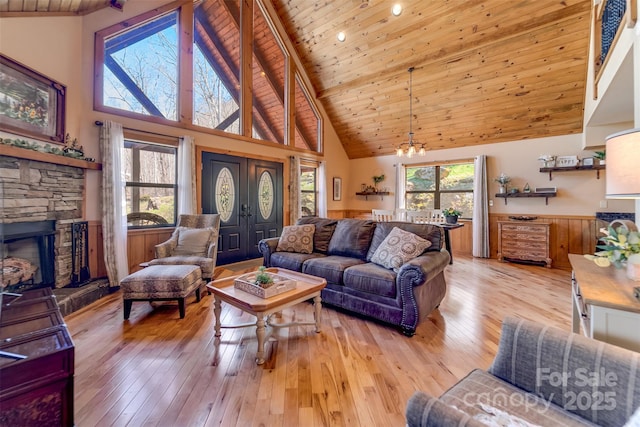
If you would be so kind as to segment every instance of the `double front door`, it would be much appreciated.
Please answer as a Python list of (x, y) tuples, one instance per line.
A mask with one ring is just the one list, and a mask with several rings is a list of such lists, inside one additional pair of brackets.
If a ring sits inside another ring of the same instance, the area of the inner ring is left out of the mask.
[(221, 265), (259, 257), (258, 242), (264, 238), (279, 236), (282, 229), (283, 201), (283, 167), (282, 163), (203, 152), (202, 157), (202, 203), (203, 213), (220, 213), (220, 236), (218, 246), (217, 264)]

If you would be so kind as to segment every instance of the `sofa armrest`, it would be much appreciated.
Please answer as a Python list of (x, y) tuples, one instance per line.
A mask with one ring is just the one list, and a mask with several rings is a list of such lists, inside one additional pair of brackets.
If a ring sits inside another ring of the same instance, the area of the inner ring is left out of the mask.
[(401, 297), (402, 310), (403, 314), (400, 326), (405, 335), (412, 336), (419, 321), (439, 305), (446, 292), (446, 285), (444, 275), (444, 270), (448, 264), (450, 259), (449, 253), (445, 250), (428, 252), (407, 262), (400, 269), (396, 277), (396, 291)]
[(422, 255), (411, 260), (404, 264), (400, 269), (398, 273), (398, 279), (406, 275), (411, 275), (416, 277), (412, 280), (413, 286), (418, 286), (425, 283), (433, 277), (442, 272), (450, 262), (450, 254), (444, 249), (440, 251), (427, 252)]
[(480, 427), (485, 426), (480, 421), (473, 419), (470, 415), (444, 403), (438, 399), (417, 390), (409, 400), (406, 409), (406, 418), (408, 427), (444, 427), (457, 426)]
[(279, 237), (275, 237), (273, 238), (269, 238), (260, 240), (258, 244), (258, 248), (264, 259), (263, 264), (266, 267), (271, 267), (270, 258), (271, 254), (275, 252), (279, 241)]
[(166, 241), (155, 246), (156, 258), (164, 258), (168, 257), (172, 255), (173, 251), (177, 246), (177, 237), (174, 233), (170, 239)]
[(498, 351), (488, 372), (522, 389), (539, 396), (595, 424), (604, 425), (623, 425), (640, 405), (640, 354), (629, 350), (546, 325), (507, 316), (503, 322)]

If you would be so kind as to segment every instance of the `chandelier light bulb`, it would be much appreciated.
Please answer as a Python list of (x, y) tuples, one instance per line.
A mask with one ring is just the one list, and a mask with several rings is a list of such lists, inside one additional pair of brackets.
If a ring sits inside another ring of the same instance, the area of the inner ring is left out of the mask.
[(394, 16), (398, 16), (401, 15), (402, 11), (402, 5), (398, 3), (397, 3), (393, 5), (392, 9), (392, 13)]
[(404, 153), (403, 154), (403, 150), (402, 147), (398, 147), (396, 154), (398, 157), (402, 157)]
[(346, 39), (346, 34), (342, 31), (337, 34), (337, 40), (341, 42), (344, 42)]
[(422, 144), (420, 149), (419, 150), (418, 154), (421, 156), (425, 156), (426, 155), (426, 151), (424, 147), (424, 144)]
[(407, 157), (411, 158), (415, 153), (416, 151), (414, 145), (410, 145), (408, 150)]

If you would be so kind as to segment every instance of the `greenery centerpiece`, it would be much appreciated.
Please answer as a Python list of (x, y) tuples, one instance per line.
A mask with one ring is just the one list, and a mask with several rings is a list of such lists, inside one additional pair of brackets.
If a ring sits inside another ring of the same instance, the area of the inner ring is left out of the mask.
[(606, 243), (596, 247), (601, 250), (596, 252), (594, 256), (589, 256), (594, 260), (596, 264), (603, 267), (607, 267), (612, 264), (619, 268), (633, 256), (640, 253), (640, 233), (636, 230), (629, 230), (629, 228), (623, 225), (617, 227), (612, 223), (605, 229), (600, 229), (605, 235), (600, 239)]
[(260, 287), (264, 289), (271, 287), (274, 283), (273, 277), (269, 273), (265, 271), (267, 267), (261, 266), (258, 268), (258, 272), (255, 277), (255, 284)]
[(602, 151), (595, 151), (595, 153), (593, 157), (597, 159), (598, 160), (600, 165), (605, 165), (606, 157), (606, 151), (604, 150)]

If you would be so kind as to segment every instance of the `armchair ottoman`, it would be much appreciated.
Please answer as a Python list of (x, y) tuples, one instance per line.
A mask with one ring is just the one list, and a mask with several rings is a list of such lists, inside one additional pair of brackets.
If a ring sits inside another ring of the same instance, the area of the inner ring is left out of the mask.
[(124, 305), (124, 320), (129, 318), (133, 301), (159, 301), (178, 300), (180, 319), (185, 317), (185, 298), (195, 291), (196, 301), (200, 301), (200, 289), (203, 285), (200, 267), (191, 265), (158, 265), (148, 267), (133, 273), (121, 280), (120, 286), (123, 293)]

